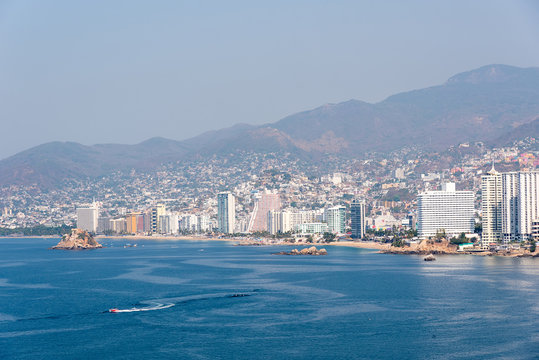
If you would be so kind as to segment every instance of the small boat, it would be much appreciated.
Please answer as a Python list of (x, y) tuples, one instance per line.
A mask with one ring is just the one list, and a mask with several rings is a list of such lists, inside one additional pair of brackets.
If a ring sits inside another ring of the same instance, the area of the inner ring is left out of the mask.
[(115, 313), (119, 312), (119, 309), (115, 308), (112, 308), (110, 309), (109, 310), (110, 313)]

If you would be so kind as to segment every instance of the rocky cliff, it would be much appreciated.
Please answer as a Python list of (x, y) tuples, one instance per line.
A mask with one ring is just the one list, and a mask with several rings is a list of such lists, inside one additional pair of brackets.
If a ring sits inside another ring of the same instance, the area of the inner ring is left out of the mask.
[(95, 240), (91, 234), (84, 230), (78, 229), (72, 229), (70, 234), (65, 234), (57, 245), (50, 249), (76, 250), (80, 250), (100, 248), (103, 246)]

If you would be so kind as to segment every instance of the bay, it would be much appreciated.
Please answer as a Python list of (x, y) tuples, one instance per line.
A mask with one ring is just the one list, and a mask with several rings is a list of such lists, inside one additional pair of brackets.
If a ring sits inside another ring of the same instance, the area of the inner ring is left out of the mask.
[[(0, 239), (0, 359), (304, 359), (539, 359), (539, 259), (467, 256), (438, 256), (435, 262), (424, 262), (421, 256), (386, 255), (369, 250), (328, 246), (328, 256), (276, 256), (271, 253), (290, 249), (286, 247), (239, 247), (227, 242), (173, 241), (136, 241), (137, 247), (124, 247), (126, 240), (103, 240), (105, 248), (91, 251), (48, 251), (59, 239)], [(112, 307), (123, 312), (109, 313)]]

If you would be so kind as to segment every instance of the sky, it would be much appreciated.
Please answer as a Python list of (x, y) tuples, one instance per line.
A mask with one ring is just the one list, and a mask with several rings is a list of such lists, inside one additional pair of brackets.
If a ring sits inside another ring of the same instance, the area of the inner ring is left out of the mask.
[(324, 1), (320, 0), (216, 1), (195, 0), (189, 1), (114, 1), (0, 0), (0, 160), (36, 145), (52, 141), (73, 141), (88, 145), (99, 143), (134, 144), (156, 136), (180, 140), (239, 123), (261, 124), (274, 122), (286, 116), (326, 104), (356, 99), (376, 103), (395, 93), (441, 84), (455, 74), (493, 63), (526, 67), (539, 66), (539, 1), (458, 0), (444, 1)]

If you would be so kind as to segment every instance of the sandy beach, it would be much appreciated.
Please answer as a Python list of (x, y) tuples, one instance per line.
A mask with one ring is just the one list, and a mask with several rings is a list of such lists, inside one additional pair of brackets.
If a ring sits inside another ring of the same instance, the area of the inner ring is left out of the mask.
[(140, 235), (127, 235), (123, 236), (119, 235), (110, 236), (104, 235), (98, 235), (94, 237), (97, 239), (124, 240), (126, 241), (131, 240), (144, 240), (167, 241), (179, 241), (183, 240), (190, 241), (242, 241), (239, 239), (228, 238), (222, 237), (193, 236), (162, 236)]
[(388, 244), (382, 244), (377, 242), (367, 241), (356, 242), (354, 241), (337, 241), (339, 242), (334, 242), (321, 244), (319, 245), (330, 246), (341, 246), (359, 248), (366, 249), (387, 250), (392, 245)]

